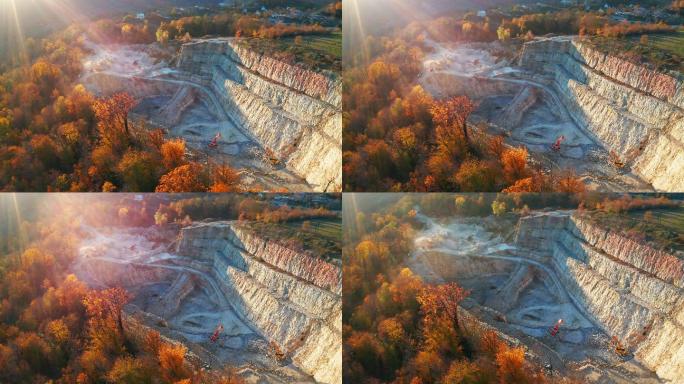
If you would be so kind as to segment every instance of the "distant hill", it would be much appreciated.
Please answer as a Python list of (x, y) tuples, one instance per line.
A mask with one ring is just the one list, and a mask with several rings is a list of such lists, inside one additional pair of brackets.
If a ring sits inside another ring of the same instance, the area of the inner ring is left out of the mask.
[(33, 37), (41, 37), (49, 33), (60, 29), (74, 22), (83, 21), (95, 18), (125, 13), (140, 12), (151, 9), (178, 7), (207, 6), (215, 6), (221, 3), (236, 3), (242, 5), (264, 4), (270, 8), (274, 6), (296, 6), (321, 7), (334, 0), (0, 0), (0, 31), (0, 59), (8, 53), (16, 50), (19, 46), (18, 32), (15, 23), (12, 2), (14, 3), (18, 17), (21, 34), (24, 38)]
[[(0, 28), (0, 61), (18, 50), (20, 46), (19, 29), (23, 38), (34, 37), (38, 38), (65, 27), (74, 22), (80, 22), (95, 18), (124, 13), (135, 12), (164, 7), (182, 6), (186, 7), (197, 5), (202, 6), (215, 5), (226, 0), (85, 0), (14, 0), (14, 6), (11, 0), (0, 0), (0, 24), (5, 24), (5, 28)], [(14, 17), (14, 7), (16, 10), (19, 28)]]
[(398, 27), (402, 27), (414, 21), (429, 19), (469, 10), (482, 10), (498, 6), (505, 6), (515, 4), (527, 4), (537, 2), (535, 0), (421, 0), (343, 0), (343, 7), (344, 51), (359, 49), (363, 44), (363, 40), (369, 35), (386, 33)]
[[(104, 0), (15, 0), (17, 10), (24, 34), (30, 36), (50, 28), (89, 18), (119, 13), (131, 12), (162, 7), (204, 5), (216, 5), (223, 0)], [(4, 4), (0, 7), (10, 7)]]

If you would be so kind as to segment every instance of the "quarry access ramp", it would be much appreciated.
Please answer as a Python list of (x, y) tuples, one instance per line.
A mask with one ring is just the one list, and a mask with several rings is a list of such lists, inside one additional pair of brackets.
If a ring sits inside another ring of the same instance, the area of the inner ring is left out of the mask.
[[(499, 235), (486, 229), (486, 224), (465, 219), (439, 223), (419, 213), (415, 216), (427, 225), (417, 236), (414, 250), (408, 262), (409, 267), (429, 282), (455, 281), (471, 291), (471, 297), (464, 303), (470, 312), (485, 319), (491, 325), (531, 346), (537, 344), (536, 355), (542, 357), (540, 362), (553, 362), (555, 354), (559, 355), (565, 368), (574, 370), (580, 366), (585, 378), (593, 377), (592, 382), (612, 382), (625, 383), (641, 380), (658, 383), (681, 377), (684, 367), (680, 361), (684, 353), (684, 267), (682, 255), (671, 254), (627, 238), (612, 230), (603, 228), (574, 211), (553, 211), (549, 212), (534, 212), (519, 219), (513, 240), (504, 242)], [(519, 293), (508, 297), (511, 302), (500, 305), (500, 290), (513, 282), (524, 284)], [(609, 343), (614, 336), (629, 349), (630, 357), (622, 358), (613, 352)], [(549, 336), (549, 330), (558, 317), (566, 320), (557, 338)], [(548, 348), (555, 352), (551, 355), (543, 351)]]
[[(342, 136), (341, 82), (338, 74), (316, 72), (297, 65), (289, 64), (251, 50), (234, 38), (210, 38), (194, 40), (182, 45), (174, 68), (161, 68), (134, 46), (118, 47), (121, 52), (118, 57), (110, 49), (91, 44), (95, 52), (87, 62), (98, 61), (97, 65), (91, 64), (81, 80), (86, 87), (97, 95), (110, 95), (117, 92), (130, 92), (137, 99), (149, 102), (154, 107), (144, 111), (143, 116), (172, 133), (193, 142), (199, 138), (209, 140), (217, 132), (207, 132), (207, 128), (217, 122), (221, 124), (220, 132), (227, 144), (249, 142), (260, 148), (264, 158), (274, 158), (313, 191), (341, 192)], [(204, 116), (203, 124), (190, 129), (198, 115)], [(294, 186), (275, 177), (272, 182), (288, 188)], [(231, 146), (232, 155), (239, 157), (242, 146)], [(121, 56), (135, 54), (144, 56), (130, 63), (131, 58)], [(185, 94), (184, 88), (195, 90), (197, 97)], [(209, 157), (218, 155), (199, 145)], [(206, 116), (202, 106), (208, 107), (211, 116)], [(265, 161), (261, 168), (270, 168)], [(256, 166), (246, 161), (245, 166)]]
[[(274, 239), (265, 238), (237, 222), (203, 222), (183, 228), (171, 254), (167, 253), (168, 249), (146, 242), (141, 234), (103, 235), (93, 228), (75, 266), (78, 276), (91, 285), (100, 287), (123, 286), (130, 290), (144, 303), (143, 307), (165, 316), (166, 326), (190, 342), (203, 345), (219, 359), (240, 360), (232, 355), (236, 349), (254, 357), (266, 378), (275, 373), (296, 375), (299, 371), (322, 383), (336, 383), (341, 380), (342, 328), (341, 267), (308, 253), (290, 249)], [(226, 347), (208, 342), (212, 322), (226, 321)], [(172, 292), (181, 292), (178, 305), (173, 302), (173, 308), (158, 308)], [(276, 346), (291, 365), (280, 366), (268, 346)], [(248, 361), (237, 361), (241, 370)], [(115, 237), (123, 240), (112, 246)]]

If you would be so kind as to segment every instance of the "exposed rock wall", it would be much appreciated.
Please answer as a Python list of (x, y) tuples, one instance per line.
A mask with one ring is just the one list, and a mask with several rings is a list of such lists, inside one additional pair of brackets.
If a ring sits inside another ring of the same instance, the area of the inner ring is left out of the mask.
[(462, 279), (479, 278), (490, 275), (504, 274), (511, 267), (511, 263), (506, 261), (491, 259), (465, 257), (459, 258), (455, 258), (451, 255), (435, 252), (430, 252), (422, 255), (423, 260), (442, 278), (446, 281), (456, 280), (458, 278)]
[(535, 88), (531, 87), (524, 87), (519, 91), (510, 103), (496, 120), (497, 125), (510, 129), (519, 125), (524, 115), (538, 100), (538, 94)]
[(336, 75), (318, 73), (253, 52), (241, 46), (234, 39), (211, 39), (185, 44), (182, 49), (178, 66), (183, 72), (195, 75), (204, 80), (216, 92), (228, 114), (264, 147), (270, 150), (292, 170), (303, 177), (317, 190), (341, 191), (341, 143), (342, 137), (341, 102), (341, 82)]
[(106, 73), (94, 73), (83, 79), (84, 84), (88, 89), (97, 91), (98, 94), (111, 94), (125, 91), (135, 98), (151, 97), (155, 96), (172, 95), (178, 90), (179, 86), (171, 82), (160, 80), (146, 79), (130, 77), (124, 77), (119, 75)]
[(578, 216), (567, 213), (553, 213), (529, 216), (520, 220), (516, 241), (519, 246), (545, 251), (568, 293), (607, 334), (616, 336), (633, 350), (637, 359), (663, 379), (673, 380), (684, 377), (684, 288), (684, 262), (677, 257), (631, 240), (609, 230), (601, 228)]
[(520, 61), (520, 65), (539, 74), (539, 80), (547, 81), (555, 87), (576, 123), (585, 128), (610, 150), (614, 152), (628, 164), (639, 175), (659, 190), (670, 191), (684, 191), (684, 107), (684, 81), (680, 75), (660, 73), (601, 52), (578, 39), (568, 38), (539, 39), (525, 44)]
[(113, 260), (101, 259), (91, 259), (79, 265), (81, 272), (78, 277), (92, 285), (104, 287), (115, 286), (132, 286), (130, 287), (142, 286), (151, 282), (169, 280), (173, 281), (174, 271), (166, 270), (148, 266), (122, 263)]
[(493, 95), (500, 95), (505, 94), (513, 96), (517, 94), (522, 87), (518, 84), (498, 79), (476, 76), (463, 76), (450, 73), (438, 72), (440, 73), (430, 73), (423, 77), (421, 81), (425, 88), (433, 94), (442, 97), (465, 95), (473, 99), (478, 100)]
[(340, 383), (342, 358), (341, 341), (341, 268), (309, 255), (294, 252), (270, 240), (265, 240), (234, 223), (200, 224), (183, 229), (181, 239), (178, 245), (178, 254), (213, 262), (213, 272), (221, 283), (220, 287), (235, 310), (250, 323), (256, 326), (256, 331), (268, 340), (276, 342), (298, 367), (310, 374), (321, 383)]

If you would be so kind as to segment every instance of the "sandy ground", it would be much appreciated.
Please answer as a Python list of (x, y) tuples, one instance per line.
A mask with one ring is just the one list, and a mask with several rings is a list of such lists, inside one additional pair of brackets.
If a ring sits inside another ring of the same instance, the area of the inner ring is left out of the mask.
[(495, 76), (517, 72), (519, 71), (511, 66), (508, 61), (499, 59), (490, 52), (486, 50), (465, 44), (453, 43), (442, 43), (427, 39), (425, 44), (431, 48), (431, 52), (425, 56), (423, 63), (426, 72), (444, 72), (467, 77), (482, 76)]
[(154, 51), (151, 46), (139, 45), (129, 45), (115, 44), (105, 45), (93, 43), (92, 41), (86, 41), (85, 47), (92, 52), (83, 62), (85, 72), (95, 73), (99, 72), (114, 73), (130, 76), (157, 76), (176, 72), (174, 69), (170, 68), (169, 63), (163, 60), (158, 60), (149, 55)]

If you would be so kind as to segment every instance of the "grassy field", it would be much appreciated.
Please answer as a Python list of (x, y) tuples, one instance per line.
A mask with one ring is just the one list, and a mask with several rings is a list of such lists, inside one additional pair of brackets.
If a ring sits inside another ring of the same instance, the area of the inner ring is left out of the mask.
[(625, 38), (616, 38), (596, 37), (586, 40), (599, 50), (626, 60), (632, 62), (652, 68), (660, 71), (664, 70), (677, 71), (684, 73), (684, 31), (680, 31), (675, 33), (650, 34), (646, 44), (640, 43), (641, 35), (636, 35)]
[(307, 220), (298, 220), (285, 223), (268, 223), (256, 221), (241, 223), (262, 236), (282, 243), (288, 247), (310, 252), (316, 256), (328, 261), (341, 259), (342, 225), (340, 218), (333, 219), (329, 218), (319, 218)]
[[(342, 57), (342, 32), (335, 32), (328, 35), (314, 35), (302, 36), (303, 44), (310, 47), (311, 49), (327, 53), (336, 57)], [(285, 42), (294, 44), (294, 37), (284, 39)]]
[(650, 243), (654, 247), (668, 251), (680, 252), (684, 252), (684, 206), (676, 208), (645, 210), (635, 210), (627, 213), (619, 214), (600, 212), (590, 212), (591, 219), (598, 223), (602, 226), (623, 233), (632, 238)]
[[(684, 29), (678, 32), (673, 34), (656, 34), (648, 35), (648, 46), (659, 49), (671, 52), (676, 55), (680, 57), (684, 58)], [(641, 37), (636, 37), (632, 39), (638, 41)]]
[(308, 220), (308, 229), (303, 229), (305, 220), (303, 221), (295, 221), (286, 223), (287, 226), (296, 230), (304, 230), (311, 233), (333, 241), (340, 241), (342, 231), (341, 220), (323, 219), (314, 219), (312, 220)]
[(290, 37), (278, 39), (244, 38), (239, 41), (251, 49), (289, 63), (294, 64), (299, 64), (314, 70), (327, 70), (339, 73), (341, 72), (342, 51), (342, 32), (331, 32), (331, 33), (311, 35), (301, 35), (302, 40), (301, 44), (295, 44), (295, 37)]

